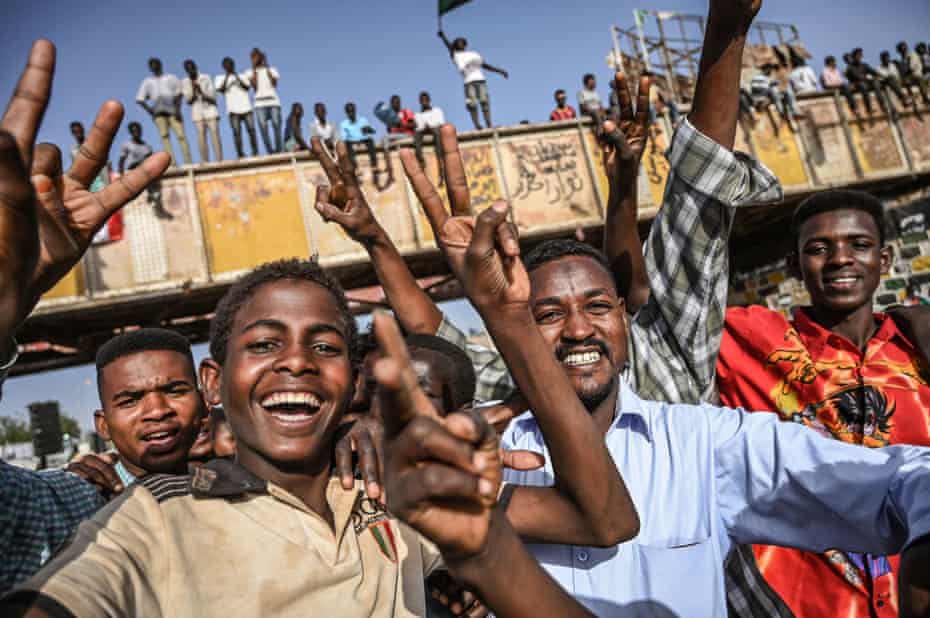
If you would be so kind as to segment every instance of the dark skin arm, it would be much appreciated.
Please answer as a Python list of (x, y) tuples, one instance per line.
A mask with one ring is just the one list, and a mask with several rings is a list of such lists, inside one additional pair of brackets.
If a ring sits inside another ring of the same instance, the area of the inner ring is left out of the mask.
[[(596, 425), (576, 395), (569, 380), (542, 337), (529, 309), (529, 278), (522, 264), (516, 226), (506, 221), (507, 203), (497, 202), (477, 217), (449, 216), (434, 186), (424, 173), (411, 150), (401, 150), (401, 158), (407, 176), (430, 221), (435, 237), (454, 274), (461, 282), (468, 297), (482, 317), (545, 436), (555, 474), (555, 488), (516, 487), (506, 514), (521, 537), (549, 542), (610, 546), (636, 535), (639, 524), (636, 511)], [(447, 186), (454, 211), (470, 211), (468, 185), (454, 127), (446, 124), (441, 130)]]
[(915, 542), (901, 554), (901, 559), (898, 584), (899, 614), (900, 618), (925, 618), (930, 616), (930, 537), (923, 537)]
[(650, 286), (637, 225), (638, 196), (637, 183), (639, 168), (648, 138), (649, 120), (649, 98), (650, 80), (647, 76), (640, 79), (635, 114), (630, 91), (624, 74), (617, 72), (613, 85), (619, 101), (620, 116), (617, 122), (607, 121), (602, 124), (601, 140), (603, 151), (603, 162), (609, 182), (609, 191), (607, 207), (603, 250), (611, 265), (617, 283), (619, 295), (625, 300), (629, 314), (635, 314), (650, 296)]
[(447, 37), (444, 31), (440, 30), (437, 34), (440, 38), (447, 49), (451, 57), (453, 55), (454, 51), (452, 44)]
[(742, 57), (748, 31), (753, 19), (761, 7), (762, 0), (711, 0), (698, 77), (689, 120), (698, 130), (728, 150), (732, 150), (735, 140), (739, 109), (739, 82)]
[(291, 126), (292, 134), (300, 149), (303, 150), (310, 150), (310, 148), (307, 144), (302, 136), (301, 123), (299, 119), (295, 116), (292, 116), (289, 121)]
[(117, 101), (108, 101), (101, 107), (89, 133), (71, 167), (63, 172), (60, 149), (50, 144), (34, 144), (50, 96), (56, 53), (54, 45), (45, 39), (33, 44), (28, 61), (0, 123), (0, 341), (9, 341), (43, 294), (54, 286), (80, 259), (94, 235), (111, 215), (136, 196), (167, 169), (171, 158), (165, 153), (158, 153), (101, 191), (92, 194), (88, 188), (106, 161), (106, 157), (123, 116), (123, 107)]
[(450, 573), (478, 594), (498, 617), (535, 616), (543, 606), (549, 615), (574, 617), (591, 615), (548, 576), (527, 551), (503, 515), (495, 506), (501, 478), (501, 462), (497, 455), (498, 445), (495, 432), (477, 416), (457, 413), (440, 420), (419, 386), (397, 324), (383, 312), (375, 316), (375, 331), (385, 355), (375, 368), (379, 384), (380, 407), (384, 416), (389, 510), (436, 544)]
[(505, 78), (509, 78), (509, 73), (505, 70), (491, 65), (487, 63), (483, 63), (482, 66), (486, 70), (497, 73), (501, 75)]
[(331, 184), (330, 188), (321, 187), (318, 191), (315, 207), (325, 221), (338, 223), (350, 237), (363, 246), (369, 255), (387, 299), (406, 333), (435, 334), (442, 320), (442, 313), (433, 301), (419, 285), (387, 233), (377, 221), (359, 188), (356, 174), (343, 143), (337, 145), (339, 164), (333, 161), (318, 138), (314, 137), (311, 141), (311, 148), (316, 158), (320, 160)]

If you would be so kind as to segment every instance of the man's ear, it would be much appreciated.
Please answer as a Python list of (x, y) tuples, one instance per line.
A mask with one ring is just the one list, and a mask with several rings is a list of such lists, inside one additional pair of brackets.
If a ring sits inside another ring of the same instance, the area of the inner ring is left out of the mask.
[(94, 423), (96, 432), (103, 440), (108, 441), (112, 440), (103, 410), (98, 409), (94, 413)]
[(222, 370), (219, 364), (211, 358), (206, 358), (201, 361), (199, 368), (199, 377), (204, 399), (208, 407), (220, 406), (222, 404), (221, 397), (221, 378)]
[(893, 251), (890, 245), (886, 245), (880, 249), (880, 254), (881, 274), (885, 275), (889, 273), (894, 260), (894, 256)]

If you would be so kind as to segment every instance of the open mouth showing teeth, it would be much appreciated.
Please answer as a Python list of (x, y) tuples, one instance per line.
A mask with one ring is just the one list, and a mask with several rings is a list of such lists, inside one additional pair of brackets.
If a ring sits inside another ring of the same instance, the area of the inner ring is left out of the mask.
[(312, 393), (306, 392), (278, 392), (265, 397), (261, 402), (261, 406), (279, 420), (283, 422), (301, 422), (314, 415), (321, 408), (321, 403), (318, 397)]
[(142, 437), (142, 441), (158, 441), (167, 439), (172, 437), (177, 434), (176, 430), (169, 431), (159, 431), (146, 434)]
[(589, 352), (568, 354), (562, 361), (563, 364), (573, 367), (589, 365), (598, 362), (601, 358), (601, 353), (597, 351), (593, 351)]

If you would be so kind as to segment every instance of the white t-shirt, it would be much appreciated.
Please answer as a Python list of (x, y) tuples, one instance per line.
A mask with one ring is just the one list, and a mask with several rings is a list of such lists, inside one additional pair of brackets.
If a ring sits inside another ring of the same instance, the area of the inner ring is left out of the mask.
[(200, 91), (195, 97), (192, 81), (189, 77), (185, 77), (182, 81), (181, 85), (182, 93), (186, 101), (191, 104), (192, 114), (192, 121), (197, 122), (207, 120), (211, 120), (219, 118), (219, 112), (216, 105), (204, 99), (204, 95), (215, 100), (216, 94), (213, 83), (209, 76), (203, 73), (199, 73), (197, 77), (197, 81)]
[(143, 102), (150, 101), (155, 114), (175, 115), (178, 109), (174, 99), (181, 94), (181, 82), (174, 74), (164, 73), (160, 76), (150, 76), (145, 78), (141, 84), (136, 96), (136, 101)]
[(234, 73), (217, 75), (215, 79), (215, 84), (217, 91), (223, 90), (226, 100), (227, 113), (232, 114), (247, 114), (252, 111), (252, 107), (248, 92), (249, 82), (243, 75)]
[(251, 84), (253, 74), (257, 75), (257, 81), (255, 89), (255, 107), (280, 107), (281, 103), (275, 87), (272, 83), (272, 77), (276, 80), (280, 79), (279, 72), (273, 67), (266, 67), (262, 66), (255, 70), (249, 69), (242, 74), (247, 83)]
[(485, 81), (486, 79), (481, 69), (483, 63), (483, 59), (481, 55), (474, 51), (458, 51), (453, 54), (453, 60), (461, 73), (466, 84), (478, 81)]
[(433, 107), (429, 110), (415, 113), (415, 120), (416, 130), (421, 131), (428, 128), (436, 128), (442, 126), (445, 122), (444, 112), (438, 107)]
[(805, 65), (794, 68), (790, 74), (789, 79), (790, 83), (796, 94), (802, 94), (811, 92), (815, 92), (819, 89), (816, 75), (811, 67)]
[(332, 122), (328, 122), (325, 126), (321, 124), (318, 118), (314, 117), (310, 124), (310, 137), (317, 137), (322, 141), (335, 141), (335, 126)]

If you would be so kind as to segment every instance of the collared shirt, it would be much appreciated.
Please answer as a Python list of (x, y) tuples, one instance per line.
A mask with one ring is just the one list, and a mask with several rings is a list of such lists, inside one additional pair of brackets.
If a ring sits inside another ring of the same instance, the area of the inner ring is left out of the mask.
[(114, 466), (114, 469), (123, 485), (126, 488), (133, 484), (138, 480), (136, 476), (131, 473), (125, 466), (119, 458)]
[(882, 78), (887, 79), (900, 80), (900, 74), (897, 66), (892, 62), (887, 65), (881, 64), (876, 69), (878, 73)]
[(72, 473), (58, 469), (34, 471), (10, 465), (0, 459), (0, 594), (34, 574), (46, 561), (67, 543), (80, 523), (91, 516), (107, 502), (94, 486)]
[(34, 577), (17, 590), (23, 595), (34, 591), (68, 609), (75, 617), (112, 615), (157, 617), (306, 616), (412, 617), (425, 615), (424, 577), (441, 564), (437, 549), (412, 530), (389, 516), (380, 503), (366, 499), (361, 486), (346, 492), (337, 478), (331, 479), (325, 494), (336, 524), (334, 529), (293, 494), (254, 475), (233, 462), (214, 460), (197, 469), (193, 476), (150, 475), (143, 478), (80, 527), (74, 541)]
[[(819, 550), (832, 546), (877, 553), (894, 552), (930, 531), (930, 450), (909, 445), (867, 450), (829, 439), (795, 423), (782, 423), (776, 414), (753, 413), (707, 405), (668, 404), (642, 400), (621, 380), (616, 416), (604, 439), (641, 517), (641, 530), (635, 539), (609, 549), (563, 545), (529, 545), (530, 550), (557, 582), (599, 616), (726, 616), (723, 562), (734, 543), (767, 542)], [(502, 448), (537, 451), (547, 457), (544, 469), (526, 472), (504, 470), (505, 481), (521, 485), (546, 486), (554, 484), (554, 473), (542, 433), (532, 416), (526, 413), (515, 420), (502, 438)]]
[(248, 92), (250, 83), (245, 79), (243, 75), (233, 73), (218, 75), (215, 78), (215, 89), (224, 93), (226, 101), (227, 113), (240, 115), (245, 114), (249, 114), (252, 110), (252, 106)]
[[(668, 155), (670, 166), (664, 200), (644, 245), (646, 268), (650, 281), (651, 297), (630, 321), (628, 341), (629, 368), (624, 375), (639, 396), (653, 400), (681, 403), (695, 403), (716, 397), (714, 381), (716, 359), (722, 333), (728, 290), (728, 237), (737, 206), (782, 198), (781, 188), (775, 176), (762, 165), (744, 154), (727, 150), (698, 131), (686, 118), (676, 131)], [(505, 399), (513, 389), (506, 365), (498, 353), (465, 345), (465, 335), (445, 319), (435, 334), (463, 348), (471, 359), (478, 377), (477, 400), (484, 401)]]
[(550, 114), (550, 121), (559, 121), (568, 120), (576, 118), (576, 113), (573, 107), (569, 105), (567, 105), (563, 108), (556, 107)]
[(131, 139), (123, 143), (120, 149), (120, 159), (125, 158), (124, 164), (126, 169), (132, 169), (142, 163), (145, 159), (153, 154), (153, 149), (148, 143), (144, 142), (138, 143)]
[[(875, 315), (878, 328), (863, 352), (848, 340), (815, 322), (807, 311), (800, 308), (791, 323), (779, 313), (758, 306), (729, 309), (718, 362), (718, 387), (722, 404), (752, 410), (775, 410), (781, 419), (804, 425), (826, 437), (866, 447), (880, 447), (890, 444), (930, 445), (930, 385), (918, 352), (887, 315)], [(766, 580), (748, 577), (742, 593), (749, 597), (768, 594), (764, 586), (770, 587), (797, 616), (828, 615), (859, 616), (897, 616), (896, 587), (897, 557), (867, 556), (831, 551), (821, 556), (781, 547), (755, 546), (756, 569)], [(754, 564), (738, 566), (753, 573)], [(751, 554), (742, 557), (751, 563)]]
[(159, 76), (152, 75), (144, 79), (141, 84), (136, 96), (136, 102), (142, 102), (151, 101), (151, 105), (156, 115), (174, 115), (178, 113), (178, 107), (176, 101), (177, 97), (181, 95), (181, 85), (179, 80), (174, 74), (164, 73)]
[(389, 133), (398, 133), (411, 135), (414, 133), (415, 117), (413, 112), (408, 108), (403, 108), (398, 111), (387, 105), (386, 106), (383, 101), (376, 104), (374, 111), (375, 116), (385, 124)]
[(199, 93), (195, 94), (193, 87), (193, 82), (189, 77), (185, 77), (182, 81), (182, 93), (186, 101), (191, 104), (192, 112), (192, 121), (197, 122), (219, 118), (219, 112), (215, 102), (208, 101), (205, 97), (216, 100), (216, 93), (214, 85), (210, 77), (200, 72), (197, 77), (197, 83), (199, 87)]
[(347, 118), (340, 122), (340, 132), (343, 141), (350, 142), (354, 142), (363, 141), (371, 138), (371, 134), (366, 134), (363, 129), (371, 126), (366, 117), (357, 115), (354, 123)]
[(597, 91), (584, 88), (578, 92), (577, 96), (579, 107), (583, 112), (589, 112), (601, 109), (603, 108), (603, 100)]
[(485, 81), (485, 77), (481, 69), (484, 63), (482, 56), (477, 52), (469, 50), (457, 51), (453, 53), (453, 61), (460, 72), (466, 84), (476, 82)]

